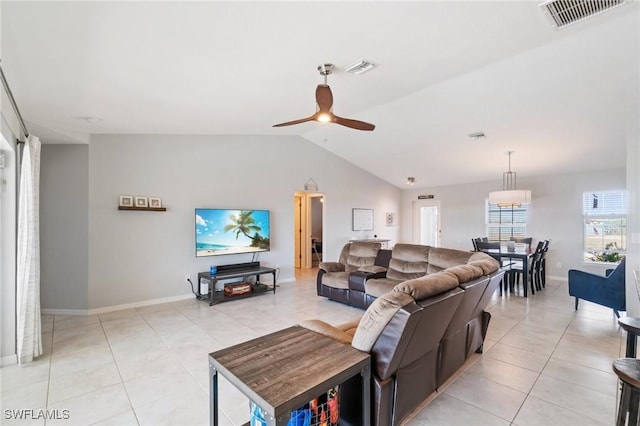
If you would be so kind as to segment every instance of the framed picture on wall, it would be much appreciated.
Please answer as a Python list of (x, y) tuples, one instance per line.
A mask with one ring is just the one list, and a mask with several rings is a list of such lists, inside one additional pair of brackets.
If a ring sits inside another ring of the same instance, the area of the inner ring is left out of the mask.
[(149, 207), (154, 208), (158, 208), (162, 207), (162, 202), (161, 198), (157, 197), (149, 197)]
[(148, 198), (143, 196), (136, 196), (135, 199), (135, 207), (140, 207), (144, 208), (148, 207)]
[(386, 225), (386, 226), (391, 227), (395, 226), (395, 217), (394, 213), (386, 213), (385, 217)]
[(120, 197), (119, 206), (124, 207), (133, 207), (134, 203), (134, 201), (133, 196), (127, 195), (120, 195)]
[(373, 209), (352, 208), (352, 231), (373, 231), (373, 219), (374, 213)]

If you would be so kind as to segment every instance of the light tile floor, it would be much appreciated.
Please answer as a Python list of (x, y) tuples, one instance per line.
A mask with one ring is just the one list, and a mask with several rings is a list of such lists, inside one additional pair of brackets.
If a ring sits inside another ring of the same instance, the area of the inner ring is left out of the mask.
[[(363, 311), (315, 296), (315, 269), (299, 272), (296, 282), (280, 284), (276, 295), (269, 294), (210, 307), (194, 299), (86, 317), (62, 316), (44, 316), (43, 321), (45, 355), (27, 367), (8, 366), (0, 369), (1, 424), (73, 425), (207, 425), (209, 413), (207, 353), (314, 318), (336, 324), (358, 318)], [(492, 315), (483, 355), (474, 355), (458, 373), (420, 407), (405, 425), (611, 425), (614, 421), (617, 381), (611, 370), (612, 361), (624, 353), (625, 337), (610, 310), (585, 302), (575, 311), (565, 282), (550, 280), (546, 289), (526, 299), (519, 295), (494, 295), (489, 310)], [(221, 422), (226, 425), (239, 425), (248, 421), (249, 412), (246, 397), (221, 378)], [(11, 410), (42, 409), (61, 417), (68, 413), (68, 419), (18, 421), (11, 419)]]

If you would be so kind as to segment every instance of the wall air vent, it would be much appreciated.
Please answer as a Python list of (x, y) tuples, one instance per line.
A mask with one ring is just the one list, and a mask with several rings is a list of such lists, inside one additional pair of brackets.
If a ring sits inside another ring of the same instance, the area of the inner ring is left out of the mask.
[(540, 5), (545, 15), (554, 27), (559, 29), (610, 9), (621, 5), (629, 0), (550, 0)]

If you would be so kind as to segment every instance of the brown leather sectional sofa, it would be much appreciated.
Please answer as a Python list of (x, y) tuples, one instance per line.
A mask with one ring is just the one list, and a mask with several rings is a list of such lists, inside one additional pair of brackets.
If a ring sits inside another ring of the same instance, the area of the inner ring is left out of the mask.
[[(345, 262), (341, 282), (338, 275), (328, 275), (342, 268), (334, 264), (325, 265), (318, 275), (318, 293), (337, 301), (367, 308), (361, 319), (351, 323), (333, 326), (318, 320), (306, 321), (301, 325), (372, 354), (372, 424), (383, 426), (399, 424), (433, 392), (455, 373), (474, 352), (481, 352), (490, 317), (485, 308), (502, 279), (503, 273), (498, 262), (486, 254), (398, 243), (393, 250), (369, 250), (365, 247), (346, 247), (340, 260)], [(358, 387), (347, 385), (343, 387), (342, 401), (357, 401)], [(348, 409), (343, 402), (345, 423), (358, 424), (357, 410)], [(385, 267), (384, 258), (390, 259)]]

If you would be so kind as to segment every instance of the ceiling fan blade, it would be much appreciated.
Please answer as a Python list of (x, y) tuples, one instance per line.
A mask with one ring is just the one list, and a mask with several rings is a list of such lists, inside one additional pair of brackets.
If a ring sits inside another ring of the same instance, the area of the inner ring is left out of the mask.
[(320, 112), (329, 112), (333, 104), (333, 97), (332, 92), (329, 86), (325, 84), (319, 84), (316, 89), (316, 101), (318, 105)]
[(362, 121), (344, 118), (334, 115), (333, 122), (347, 127), (359, 130), (367, 131), (371, 131), (375, 129), (375, 125), (368, 123)]
[(293, 125), (315, 120), (317, 115), (318, 114), (313, 114), (315, 115), (301, 119), (296, 120), (273, 125), (273, 127), (280, 127)]

